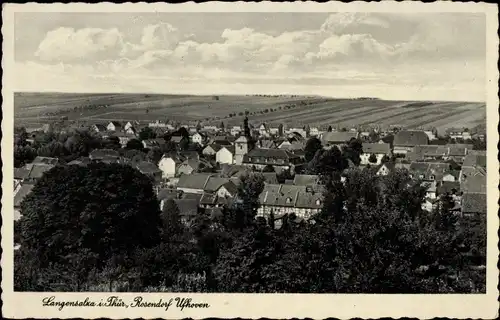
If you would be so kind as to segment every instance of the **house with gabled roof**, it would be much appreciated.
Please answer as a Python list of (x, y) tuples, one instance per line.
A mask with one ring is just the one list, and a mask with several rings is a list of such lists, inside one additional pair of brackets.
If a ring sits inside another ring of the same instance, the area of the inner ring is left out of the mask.
[(202, 154), (206, 156), (216, 156), (216, 153), (223, 147), (217, 144), (209, 144), (211, 145), (207, 145), (202, 151)]
[(487, 193), (464, 193), (462, 196), (462, 214), (469, 217), (479, 215), (483, 215), (487, 214)]
[(59, 161), (59, 159), (58, 158), (48, 157), (38, 156), (31, 162), (34, 164), (42, 164), (57, 165)]
[(160, 181), (162, 178), (162, 171), (154, 164), (150, 162), (146, 161), (142, 161), (136, 164), (135, 163), (135, 168), (141, 172), (143, 174), (149, 177), (155, 181)]
[(90, 160), (93, 162), (119, 163), (120, 159), (120, 155), (118, 151), (111, 149), (96, 149), (92, 151), (91, 151), (89, 155)]
[(120, 122), (116, 121), (110, 121), (106, 127), (107, 131), (117, 131), (121, 130), (122, 126), (122, 124)]
[(269, 218), (272, 214), (276, 219), (284, 215), (293, 213), (298, 216), (306, 219), (310, 218), (321, 210), (323, 203), (323, 194), (322, 190), (303, 186), (288, 185), (282, 184), (266, 184), (262, 192), (259, 197), (260, 205), (258, 209), (257, 215), (262, 217)]
[(395, 163), (391, 162), (387, 162), (381, 164), (375, 168), (376, 172), (376, 175), (382, 176), (386, 176), (388, 175), (395, 170)]
[(91, 130), (96, 132), (98, 133), (102, 133), (107, 131), (107, 127), (105, 125), (101, 124), (95, 124), (91, 126)]
[(217, 151), (216, 156), (216, 162), (222, 164), (233, 164), (235, 160), (235, 147), (233, 146), (222, 146), (222, 148)]
[(354, 139), (358, 138), (358, 133), (356, 132), (347, 132), (337, 131), (333, 131), (331, 132), (326, 132), (321, 135), (321, 140), (323, 145), (325, 149), (328, 149), (334, 146), (341, 148), (341, 147), (352, 139)]
[(142, 140), (143, 147), (146, 149), (151, 149), (156, 147), (158, 148), (164, 146), (166, 143), (165, 139), (161, 138), (156, 138), (152, 139)]
[[(391, 149), (389, 144), (385, 143), (362, 143), (362, 148), (363, 152), (360, 156), (361, 164), (365, 165), (369, 164), (376, 165), (380, 164), (384, 156), (391, 156)], [(373, 154), (375, 158), (375, 162), (370, 162), (370, 158)]]
[(180, 177), (177, 185), (177, 189), (187, 193), (203, 194), (207, 183), (209, 179), (214, 174), (202, 173), (194, 173), (196, 174), (182, 175)]
[(428, 136), (423, 131), (411, 130), (403, 130), (396, 133), (394, 137), (393, 146), (393, 154), (399, 154), (406, 155), (407, 153), (412, 151), (415, 146), (424, 145), (428, 145), (429, 143)]
[(177, 169), (177, 173), (180, 175), (189, 175), (193, 173), (198, 172), (203, 169), (206, 168), (210, 168), (212, 167), (210, 163), (202, 159), (197, 159), (189, 158), (184, 161), (179, 165)]
[(259, 170), (262, 170), (265, 166), (270, 165), (279, 170), (285, 169), (283, 170), (292, 169), (296, 165), (302, 164), (300, 157), (290, 152), (285, 150), (275, 149), (265, 149), (255, 148), (243, 156), (243, 160), (242, 164), (250, 167), (254, 167)]

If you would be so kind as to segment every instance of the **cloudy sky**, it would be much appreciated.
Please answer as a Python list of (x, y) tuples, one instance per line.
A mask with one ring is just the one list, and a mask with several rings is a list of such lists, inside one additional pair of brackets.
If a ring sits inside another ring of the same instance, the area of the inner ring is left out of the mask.
[(337, 97), (368, 96), (397, 99), (485, 100), (486, 27), (484, 14), (460, 13), (420, 13), (406, 14), (372, 13), (92, 13), (15, 13), (15, 50), (16, 72), (15, 86), (17, 91), (201, 93), (287, 93), (318, 94)]

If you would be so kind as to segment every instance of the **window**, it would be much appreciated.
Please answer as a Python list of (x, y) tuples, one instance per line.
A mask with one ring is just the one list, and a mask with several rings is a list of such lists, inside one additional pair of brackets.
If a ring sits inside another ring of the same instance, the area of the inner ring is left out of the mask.
[(316, 200), (316, 205), (319, 205), (317, 206), (321, 205), (321, 200), (319, 199)]
[(430, 178), (430, 180), (435, 180), (435, 176), (433, 175), (431, 175)]
[(287, 205), (288, 204), (292, 202), (292, 198), (288, 197), (286, 200)]

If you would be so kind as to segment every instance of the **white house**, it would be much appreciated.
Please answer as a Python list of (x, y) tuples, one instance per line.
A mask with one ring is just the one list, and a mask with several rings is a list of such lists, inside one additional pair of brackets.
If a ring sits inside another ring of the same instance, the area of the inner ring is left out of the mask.
[(239, 134), (242, 130), (240, 126), (233, 126), (230, 130), (231, 135), (235, 136)]
[(108, 131), (117, 131), (121, 129), (121, 124), (119, 122), (115, 121), (111, 121), (107, 126), (108, 127), (106, 127)]
[[(365, 165), (370, 164), (379, 165), (382, 159), (385, 155), (389, 156), (391, 152), (390, 145), (386, 143), (362, 143), (363, 152), (360, 156), (361, 160), (361, 164)], [(376, 161), (374, 162), (370, 162), (370, 157), (374, 154)]]
[(216, 152), (216, 162), (222, 164), (233, 164), (234, 162), (234, 146), (225, 146)]
[(385, 176), (389, 174), (394, 168), (394, 164), (385, 163), (381, 165), (380, 166), (375, 174)]
[(158, 164), (159, 169), (162, 171), (162, 178), (167, 179), (175, 176), (176, 172), (177, 163), (176, 162), (172, 157), (164, 155), (161, 159)]
[(204, 139), (204, 138), (200, 133), (196, 132), (197, 133), (194, 133), (191, 137), (192, 142), (195, 143), (200, 144), (198, 145), (203, 145)]

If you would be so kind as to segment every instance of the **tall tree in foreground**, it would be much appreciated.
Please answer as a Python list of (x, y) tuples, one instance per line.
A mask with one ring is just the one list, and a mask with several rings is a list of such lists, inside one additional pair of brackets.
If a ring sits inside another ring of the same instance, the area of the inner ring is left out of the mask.
[(128, 264), (137, 250), (151, 247), (159, 241), (160, 219), (159, 206), (150, 181), (147, 177), (131, 167), (121, 165), (91, 164), (86, 167), (78, 166), (56, 167), (47, 172), (37, 183), (21, 205), (22, 215), (20, 229), (21, 254), (26, 260), (22, 263), (28, 263), (36, 266), (37, 281), (57, 270), (66, 272), (79, 290), (94, 271), (99, 272), (108, 266), (111, 258), (124, 268), (133, 267)]

